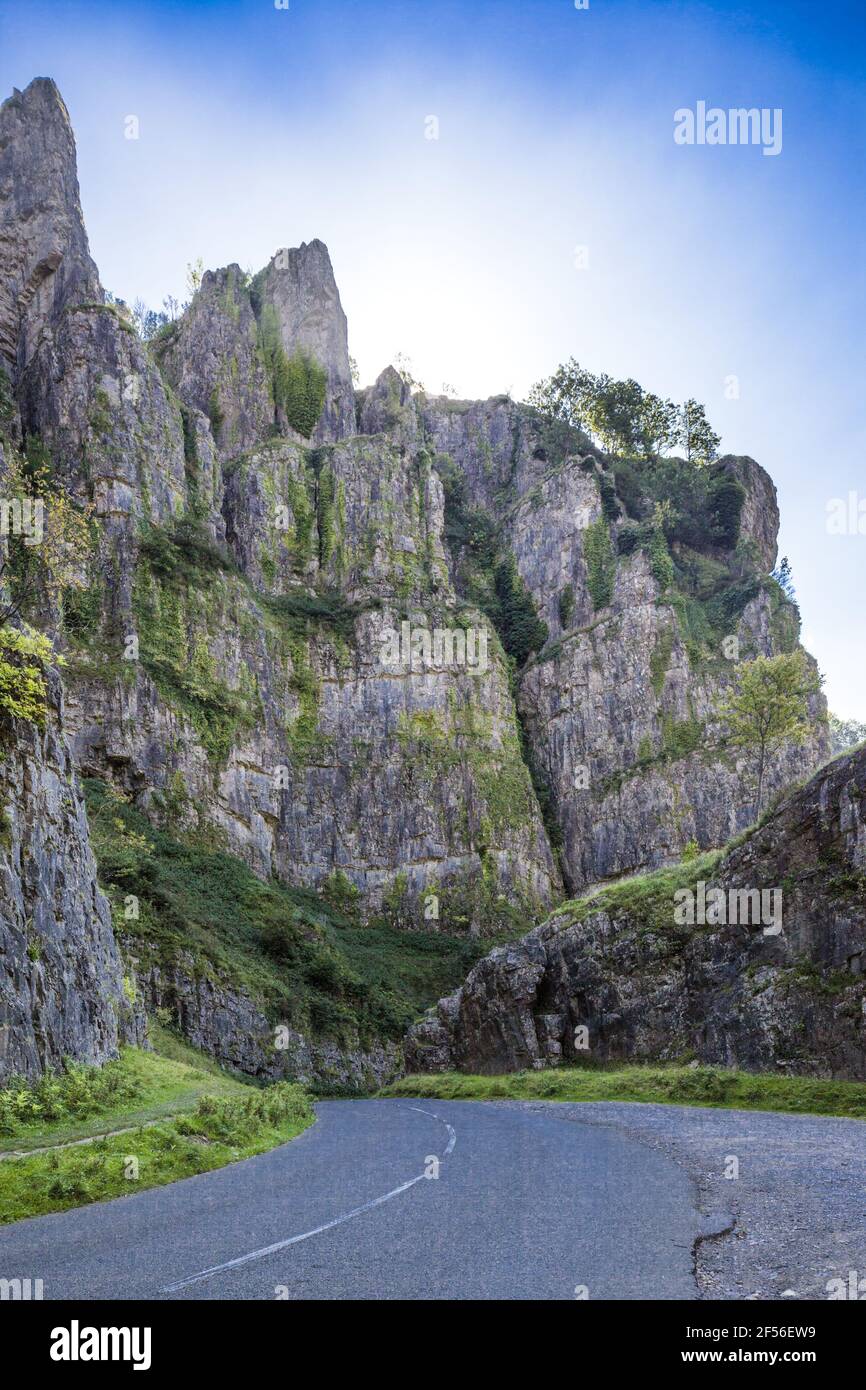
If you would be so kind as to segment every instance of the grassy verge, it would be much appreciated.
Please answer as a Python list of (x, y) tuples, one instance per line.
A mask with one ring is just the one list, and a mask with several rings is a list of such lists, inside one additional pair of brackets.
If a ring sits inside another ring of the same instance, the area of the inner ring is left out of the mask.
[[(125, 1047), (119, 1059), (101, 1068), (71, 1066), (58, 1076), (46, 1076), (33, 1086), (17, 1081), (0, 1092), (0, 1224), (121, 1196), (210, 1170), (265, 1151), (296, 1136), (314, 1121), (310, 1098), (302, 1087), (287, 1082), (261, 1089), (226, 1073), (208, 1059), (151, 1021), (153, 1053)], [(2, 1157), (3, 1150), (23, 1155)]]
[(295, 1137), (312, 1123), (314, 1117), (306, 1091), (292, 1083), (279, 1083), (265, 1090), (250, 1090), (238, 1097), (201, 1096), (192, 1112), (125, 1134), (95, 1140), (83, 1146), (55, 1149), (0, 1163), (0, 1224), (122, 1196), (204, 1172), (261, 1153)]
[(629, 1065), (625, 1066), (550, 1069), (495, 1076), (481, 1076), (452, 1073), (412, 1075), (397, 1080), (379, 1093), (386, 1096), (431, 1097), (446, 1099), (512, 1099), (587, 1102), (592, 1101), (625, 1101), (839, 1116), (866, 1119), (866, 1083), (748, 1073), (715, 1067)]
[(58, 1076), (47, 1075), (34, 1085), (13, 1081), (0, 1091), (0, 1152), (25, 1151), (75, 1141), (119, 1129), (133, 1127), (193, 1109), (201, 1096), (230, 1096), (248, 1093), (249, 1085), (221, 1070), (212, 1060), (186, 1044), (151, 1019), (149, 1033), (154, 1052), (125, 1047), (119, 1059), (100, 1068), (71, 1066)]

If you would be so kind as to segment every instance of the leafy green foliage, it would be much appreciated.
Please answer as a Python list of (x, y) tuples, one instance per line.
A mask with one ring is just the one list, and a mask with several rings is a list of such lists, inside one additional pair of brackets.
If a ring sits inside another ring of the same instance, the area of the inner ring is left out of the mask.
[[(136, 954), (145, 962), (152, 957), (168, 965), (182, 952), (191, 954), (197, 971), (250, 994), (272, 1019), (308, 1033), (350, 1043), (372, 1043), (385, 1037), (399, 1039), (420, 1011), (462, 982), (468, 969), (491, 943), (447, 935), (408, 934), (377, 924), (362, 928), (354, 918), (351, 893), (343, 895), (339, 907), (333, 906), (333, 891), (323, 894), (261, 881), (235, 857), (179, 840), (167, 830), (159, 829), (104, 783), (89, 778), (84, 787), (100, 880), (111, 901), (118, 929), (133, 940)], [(140, 918), (127, 921), (122, 910), (129, 893), (139, 897)]]
[(60, 1074), (47, 1072), (37, 1081), (33, 1082), (21, 1077), (9, 1077), (0, 1091), (0, 1136), (13, 1136), (25, 1133), (34, 1126), (72, 1118), (80, 1119), (136, 1099), (142, 1090), (139, 1080), (119, 1061), (108, 1062), (102, 1067), (81, 1066), (67, 1059)]
[(495, 609), (490, 614), (497, 628), (505, 651), (520, 668), (532, 653), (540, 650), (548, 636), (548, 626), (538, 617), (532, 597), (517, 570), (516, 563), (512, 555), (508, 554), (497, 562), (494, 572), (495, 593), (497, 602)]
[(652, 686), (657, 698), (661, 694), (669, 666), (674, 644), (675, 635), (671, 627), (665, 627), (659, 631), (653, 651), (650, 657), (650, 669)]
[(692, 398), (680, 407), (645, 390), (633, 379), (615, 380), (604, 374), (596, 376), (583, 368), (573, 358), (558, 367), (551, 377), (536, 384), (530, 393), (529, 402), (541, 415), (574, 429), (590, 432), (609, 453), (655, 459), (676, 445), (682, 446), (690, 463), (704, 465), (715, 459), (719, 438), (707, 421), (704, 407)]
[(325, 403), (327, 379), (324, 369), (309, 355), (298, 351), (290, 358), (283, 357), (276, 365), (274, 379), (275, 403), (284, 410), (289, 426), (308, 439), (317, 425)]
[(497, 523), (483, 511), (467, 504), (465, 478), (447, 457), (441, 456), (436, 463), (442, 480), (445, 504), (445, 538), (462, 570), (462, 588), (472, 600), (478, 602), (494, 625), (505, 650), (519, 668), (532, 652), (540, 650), (548, 636), (548, 627), (538, 616), (532, 596), (518, 572), (512, 552), (502, 549)]
[(822, 678), (808, 663), (802, 652), (796, 651), (769, 658), (761, 657), (742, 665), (736, 674), (734, 690), (720, 703), (716, 713), (727, 725), (729, 742), (734, 746), (755, 750), (757, 758), (757, 814), (762, 810), (764, 776), (768, 757), (786, 742), (804, 743), (811, 731), (809, 700), (821, 690)]
[(319, 629), (329, 630), (347, 641), (353, 637), (356, 618), (366, 608), (374, 604), (348, 603), (337, 590), (311, 594), (303, 589), (262, 600), (266, 607), (275, 614), (292, 634), (299, 637), (307, 636)]
[(221, 407), (218, 387), (214, 385), (209, 398), (208, 405), (208, 415), (211, 425), (214, 439), (218, 441), (220, 436), (225, 417)]
[(17, 408), (10, 381), (4, 369), (0, 366), (0, 436), (5, 435), (10, 429), (17, 412)]
[(272, 304), (266, 303), (260, 306), (259, 315), (260, 348), (270, 374), (275, 407), (285, 418), (287, 424), (305, 438), (310, 438), (322, 413), (327, 392), (327, 374), (310, 354), (298, 350), (289, 358), (282, 344), (276, 310)]
[(275, 1147), (302, 1132), (315, 1119), (308, 1095), (300, 1085), (280, 1082), (263, 1090), (249, 1088), (234, 1096), (202, 1095), (192, 1112), (129, 1133), (100, 1138), (88, 1145), (51, 1149), (3, 1163), (3, 1200), (0, 1221), (9, 1221), (129, 1195), (131, 1185), (127, 1178), (126, 1165), (132, 1142), (139, 1169), (136, 1191), (211, 1170)]
[(844, 720), (830, 713), (828, 722), (831, 740), (831, 748), (834, 756), (846, 753), (866, 741), (866, 723), (855, 720)]
[(560, 621), (564, 629), (567, 628), (573, 615), (575, 606), (575, 596), (573, 583), (569, 583), (564, 587), (559, 596), (558, 607)]
[(602, 517), (584, 530), (584, 555), (588, 573), (587, 584), (596, 610), (600, 610), (610, 604), (613, 594), (616, 571), (616, 558), (611, 541), (609, 525)]
[(729, 475), (723, 474), (714, 480), (709, 490), (708, 507), (710, 531), (714, 539), (727, 548), (734, 549), (739, 538), (742, 512), (746, 495), (745, 489), (739, 481)]
[(26, 720), (41, 727), (45, 720), (47, 690), (45, 680), (45, 671), (52, 662), (59, 661), (54, 655), (51, 642), (47, 637), (29, 628), (18, 629), (7, 626), (0, 628), (0, 709), (5, 715)]
[(178, 519), (166, 527), (148, 526), (141, 537), (139, 549), (140, 560), (146, 563), (152, 574), (161, 580), (177, 585), (206, 581), (210, 576), (233, 568), (233, 563), (227, 552), (214, 543), (199, 520), (188, 517)]
[(661, 526), (654, 526), (651, 531), (647, 548), (650, 559), (650, 566), (653, 577), (663, 592), (670, 587), (673, 581), (675, 571), (666, 536)]

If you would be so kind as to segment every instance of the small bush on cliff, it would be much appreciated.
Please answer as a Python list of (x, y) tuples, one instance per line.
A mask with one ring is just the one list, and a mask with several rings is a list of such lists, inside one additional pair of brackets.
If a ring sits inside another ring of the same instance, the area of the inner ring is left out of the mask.
[(513, 556), (509, 555), (498, 562), (494, 571), (494, 584), (498, 610), (492, 615), (506, 653), (513, 658), (518, 667), (523, 665), (531, 653), (540, 650), (549, 635), (547, 625), (538, 617), (532, 596), (518, 573)]
[(587, 580), (589, 590), (596, 611), (605, 607), (612, 601), (616, 571), (616, 559), (611, 540), (608, 524), (602, 518), (586, 528), (584, 535), (584, 554), (588, 571)]
[(46, 697), (45, 670), (55, 659), (51, 641), (45, 636), (30, 629), (20, 630), (4, 626), (0, 631), (0, 711), (11, 717), (23, 719), (41, 726), (45, 721)]
[(297, 349), (289, 358), (282, 344), (276, 310), (272, 304), (264, 304), (260, 306), (259, 329), (260, 350), (269, 371), (275, 408), (283, 414), (288, 425), (307, 439), (312, 435), (324, 407), (327, 390), (327, 373), (309, 353)]

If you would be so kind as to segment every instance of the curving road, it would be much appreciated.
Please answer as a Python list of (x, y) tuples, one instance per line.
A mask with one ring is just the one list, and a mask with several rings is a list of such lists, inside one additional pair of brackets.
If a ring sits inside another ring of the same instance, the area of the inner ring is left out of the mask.
[(236, 1165), (115, 1201), (0, 1228), (0, 1276), (43, 1278), (46, 1299), (573, 1299), (582, 1285), (591, 1299), (696, 1299), (693, 1246), (701, 1224), (692, 1183), (679, 1163), (613, 1127), (563, 1122), (563, 1109), (464, 1102), (383, 1100), (322, 1102), (315, 1125), (292, 1143)]

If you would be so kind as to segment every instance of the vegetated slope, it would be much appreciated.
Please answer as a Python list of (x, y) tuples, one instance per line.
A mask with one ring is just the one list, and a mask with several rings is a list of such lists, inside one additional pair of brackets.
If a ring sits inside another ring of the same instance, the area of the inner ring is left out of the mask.
[[(626, 881), (565, 905), (521, 942), (495, 950), (473, 969), (464, 985), (410, 1032), (406, 1050), (409, 1069), (495, 1073), (571, 1060), (697, 1060), (729, 1066), (862, 1079), (866, 1076), (866, 975), (866, 752), (862, 749), (831, 762), (801, 788), (784, 796), (755, 829), (729, 848), (650, 875)], [(756, 905), (755, 890), (775, 894)]]
[(243, 862), (212, 846), (162, 830), (105, 783), (90, 779), (85, 786), (93, 847), (129, 972), (130, 992), (137, 1006), (179, 1028), (197, 1047), (248, 1074), (265, 1078), (296, 1077), (313, 1083), (319, 1092), (369, 1090), (399, 1066), (402, 1035), (432, 997), (458, 983), (485, 948), (479, 938), (399, 931), (384, 915), (377, 923), (361, 924), (350, 885), (332, 885), (332, 898), (257, 878)]

